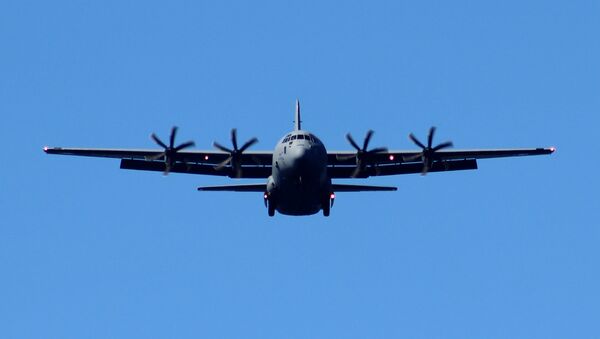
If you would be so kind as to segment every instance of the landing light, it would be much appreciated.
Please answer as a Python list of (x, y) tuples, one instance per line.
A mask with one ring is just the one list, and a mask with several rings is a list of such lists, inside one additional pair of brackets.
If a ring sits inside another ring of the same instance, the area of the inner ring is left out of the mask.
[(335, 193), (331, 193), (330, 195), (330, 199), (335, 199)]
[(395, 157), (393, 156), (395, 155), (391, 154), (389, 156), (389, 160), (392, 161), (393, 161)]
[(206, 162), (209, 158), (209, 156), (207, 155), (206, 156), (205, 154), (204, 159)]
[(268, 199), (268, 194), (266, 193), (264, 193), (264, 199)]

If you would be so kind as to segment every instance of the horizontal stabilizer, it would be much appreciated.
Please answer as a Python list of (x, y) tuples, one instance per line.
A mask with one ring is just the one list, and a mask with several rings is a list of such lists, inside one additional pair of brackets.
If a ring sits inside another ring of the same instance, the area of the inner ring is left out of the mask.
[(266, 192), (266, 184), (241, 184), (239, 185), (226, 185), (218, 186), (198, 187), (198, 191), (223, 191), (246, 192)]
[(396, 191), (397, 189), (396, 187), (384, 186), (374, 186), (360, 185), (338, 184), (332, 184), (332, 191), (337, 192), (349, 192), (372, 191)]

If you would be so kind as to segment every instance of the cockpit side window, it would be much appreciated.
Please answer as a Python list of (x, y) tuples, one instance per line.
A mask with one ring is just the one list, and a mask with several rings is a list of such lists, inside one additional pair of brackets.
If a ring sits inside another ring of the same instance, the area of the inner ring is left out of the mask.
[(297, 136), (296, 135), (292, 135), (290, 139), (291, 140), (296, 140)]

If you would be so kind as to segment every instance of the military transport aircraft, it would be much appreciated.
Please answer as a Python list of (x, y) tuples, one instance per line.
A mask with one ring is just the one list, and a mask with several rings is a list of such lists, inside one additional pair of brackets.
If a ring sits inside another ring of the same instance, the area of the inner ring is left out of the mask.
[(350, 151), (332, 152), (327, 151), (322, 141), (313, 134), (301, 129), (300, 104), (296, 100), (295, 129), (282, 137), (272, 151), (246, 151), (259, 140), (254, 137), (238, 147), (236, 128), (231, 131), (232, 149), (214, 141), (215, 150), (184, 150), (195, 145), (192, 140), (175, 146), (177, 127), (172, 127), (168, 145), (153, 133), (150, 137), (163, 149), (117, 149), (44, 147), (45, 153), (82, 156), (120, 158), (122, 169), (157, 171), (167, 174), (171, 172), (223, 176), (234, 178), (245, 178), (266, 179), (266, 183), (199, 187), (200, 191), (261, 192), (270, 217), (276, 212), (287, 215), (312, 215), (322, 210), (324, 216), (329, 216), (337, 192), (376, 191), (395, 191), (397, 187), (354, 185), (331, 183), (333, 179), (420, 173), (477, 169), (476, 159), (551, 154), (555, 151), (555, 147), (545, 148), (487, 149), (475, 150), (447, 150), (453, 142), (446, 142), (433, 146), (435, 127), (431, 127), (425, 144), (410, 133), (409, 138), (421, 149), (406, 151), (389, 150), (384, 147), (368, 149), (373, 132), (368, 130), (361, 147), (350, 134), (345, 135), (354, 150)]

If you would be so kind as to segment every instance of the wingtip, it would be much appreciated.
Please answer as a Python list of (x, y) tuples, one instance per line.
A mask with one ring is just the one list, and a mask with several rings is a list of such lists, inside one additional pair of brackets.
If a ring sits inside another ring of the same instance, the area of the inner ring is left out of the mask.
[(550, 154), (551, 154), (555, 153), (557, 149), (555, 149), (557, 148), (553, 146), (549, 148), (550, 152)]
[(44, 152), (47, 153), (48, 153), (49, 147), (48, 146), (44, 146), (43, 149)]

